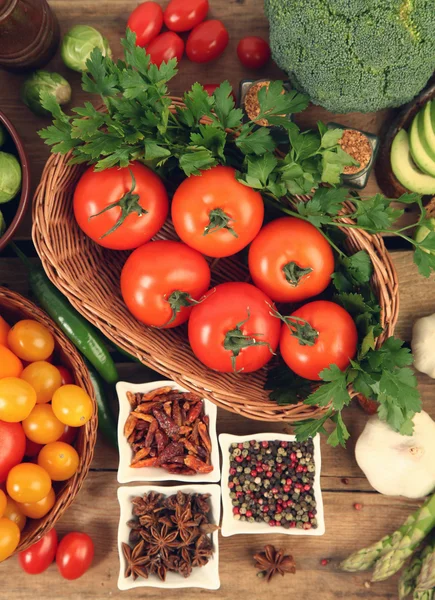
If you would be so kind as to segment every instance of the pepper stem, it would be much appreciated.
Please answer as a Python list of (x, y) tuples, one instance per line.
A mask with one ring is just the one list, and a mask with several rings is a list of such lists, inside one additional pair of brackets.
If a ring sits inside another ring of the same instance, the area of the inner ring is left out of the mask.
[(305, 268), (300, 267), (297, 263), (293, 262), (289, 262), (283, 266), (282, 270), (288, 283), (293, 287), (297, 287), (302, 279), (314, 270), (311, 267)]
[(319, 336), (319, 332), (312, 327), (306, 320), (299, 317), (293, 316), (288, 317), (280, 314), (274, 307), (270, 306), (272, 315), (282, 320), (288, 328), (292, 336), (297, 338), (301, 346), (313, 346)]
[(165, 300), (170, 306), (172, 313), (171, 318), (166, 322), (164, 326), (170, 325), (176, 318), (178, 314), (183, 307), (188, 307), (192, 306), (201, 302), (193, 299), (189, 293), (180, 290), (176, 290), (170, 294), (168, 298), (165, 298)]
[(205, 227), (203, 235), (207, 235), (221, 229), (227, 229), (237, 239), (238, 235), (234, 229), (230, 226), (230, 221), (234, 223), (234, 220), (220, 208), (215, 208), (210, 211), (209, 216), (209, 224)]
[(231, 360), (233, 371), (237, 374), (236, 364), (236, 360), (240, 353), (243, 349), (252, 346), (267, 346), (272, 354), (274, 354), (273, 350), (269, 343), (265, 341), (257, 340), (255, 336), (261, 336), (261, 333), (245, 334), (243, 333), (241, 328), (250, 320), (250, 311), (248, 307), (247, 312), (247, 318), (236, 324), (235, 328), (226, 333), (224, 341), (224, 349), (232, 352)]
[(89, 220), (100, 215), (113, 208), (119, 206), (121, 209), (121, 214), (118, 220), (112, 228), (102, 235), (99, 239), (102, 239), (114, 232), (122, 225), (128, 215), (135, 212), (140, 217), (149, 212), (139, 205), (140, 196), (133, 193), (136, 187), (136, 181), (131, 169), (129, 167), (130, 176), (131, 174), (132, 184), (130, 190), (123, 195), (120, 199), (110, 204), (99, 212), (89, 217)]

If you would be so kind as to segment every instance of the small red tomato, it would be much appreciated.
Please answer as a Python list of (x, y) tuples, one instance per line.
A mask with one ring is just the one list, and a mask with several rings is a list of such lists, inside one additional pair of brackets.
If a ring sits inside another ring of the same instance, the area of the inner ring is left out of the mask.
[(43, 446), (42, 444), (39, 444), (30, 440), (30, 439), (26, 438), (25, 456), (29, 458), (31, 458), (36, 457), (39, 453)]
[(164, 13), (164, 21), (166, 26), (172, 31), (181, 32), (189, 31), (204, 20), (208, 14), (209, 4), (208, 0), (171, 0)]
[(57, 534), (54, 528), (53, 528), (37, 542), (24, 551), (18, 554), (18, 560), (21, 567), (26, 573), (33, 575), (40, 574), (46, 570), (54, 560), (56, 553), (58, 542)]
[(62, 366), (55, 365), (59, 372), (60, 372), (62, 380), (62, 386), (65, 385), (70, 384), (74, 384), (74, 380), (72, 375), (70, 371), (66, 368)]
[[(218, 88), (220, 84), (206, 84), (202, 86), (209, 96), (213, 96), (214, 92)], [(236, 104), (237, 100), (234, 91), (230, 91), (232, 92), (230, 94), (233, 99), (235, 104)]]
[(61, 436), (57, 441), (65, 442), (65, 443), (69, 444), (73, 444), (77, 436), (77, 434), (80, 428), (78, 427), (72, 427), (68, 425), (65, 425), (64, 433)]
[(173, 58), (177, 58), (178, 64), (181, 60), (184, 52), (184, 42), (177, 34), (171, 31), (167, 31), (157, 36), (147, 47), (147, 52), (151, 59), (151, 62), (155, 64), (159, 67), (163, 62), (167, 62)]
[(163, 24), (163, 11), (161, 7), (158, 3), (151, 1), (147, 1), (138, 5), (132, 12), (127, 22), (127, 27), (136, 34), (136, 44), (139, 46), (144, 47), (159, 34)]
[(237, 48), (238, 57), (241, 63), (246, 67), (252, 69), (258, 69), (264, 66), (270, 60), (271, 53), (269, 45), (263, 38), (255, 36), (247, 36), (239, 41)]
[(11, 423), (0, 420), (0, 483), (6, 480), (8, 474), (11, 469), (22, 461), (25, 452), (26, 440), (24, 432), (21, 423)]
[(56, 555), (56, 564), (61, 575), (64, 579), (71, 580), (77, 579), (83, 575), (89, 568), (92, 562), (94, 555), (94, 545), (92, 539), (86, 534), (78, 532), (73, 532), (66, 535), (59, 544)]
[(223, 23), (218, 20), (208, 20), (196, 26), (190, 34), (186, 44), (186, 52), (188, 57), (192, 62), (201, 63), (208, 62), (217, 58), (223, 53), (228, 44), (229, 40), (228, 32)]

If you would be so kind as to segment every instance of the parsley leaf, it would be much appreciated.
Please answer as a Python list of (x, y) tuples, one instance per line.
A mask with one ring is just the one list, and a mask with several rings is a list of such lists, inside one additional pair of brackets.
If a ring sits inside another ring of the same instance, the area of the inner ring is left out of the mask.
[(268, 128), (263, 127), (255, 130), (253, 125), (245, 124), (241, 129), (240, 136), (236, 138), (235, 143), (238, 148), (246, 155), (252, 154), (263, 155), (268, 152), (274, 152), (276, 145), (272, 137)]
[(414, 254), (414, 261), (418, 268), (420, 274), (425, 277), (429, 277), (434, 270), (435, 272), (435, 254), (432, 254), (424, 250), (420, 247), (416, 247)]
[(297, 422), (293, 424), (297, 440), (302, 441), (308, 440), (309, 438), (313, 438), (319, 433), (326, 434), (325, 424), (332, 414), (332, 410), (329, 410), (321, 417), (317, 419), (309, 419), (301, 422)]
[(328, 369), (324, 369), (320, 374), (321, 380), (328, 382), (322, 385), (305, 400), (306, 404), (311, 405), (326, 406), (331, 402), (334, 409), (336, 410), (340, 410), (346, 405), (350, 404), (351, 398), (347, 389), (347, 382), (346, 371), (342, 371), (333, 363)]
[(303, 111), (309, 105), (309, 97), (305, 94), (301, 94), (295, 90), (291, 90), (284, 94), (284, 86), (282, 81), (273, 81), (267, 86), (262, 86), (257, 95), (260, 106), (260, 114), (257, 119), (286, 115)]
[(331, 148), (336, 146), (341, 138), (343, 134), (343, 130), (339, 128), (329, 129), (325, 132), (323, 134), (321, 138), (321, 144), (322, 148)]
[(371, 231), (388, 230), (398, 218), (402, 216), (404, 211), (401, 209), (390, 207), (390, 200), (386, 198), (381, 194), (377, 194), (372, 197), (362, 200), (355, 201), (356, 209), (354, 216), (358, 225), (362, 228)]
[(336, 424), (335, 428), (329, 436), (327, 442), (329, 444), (333, 447), (340, 445), (345, 448), (346, 442), (349, 438), (350, 434), (344, 422), (342, 417), (341, 412), (337, 412), (330, 417), (331, 421)]
[(220, 85), (214, 92), (213, 96), (215, 100), (214, 109), (217, 119), (214, 120), (215, 125), (224, 129), (230, 128), (232, 129), (236, 129), (241, 127), (243, 116), (243, 110), (235, 108), (231, 85), (228, 81), (224, 81)]

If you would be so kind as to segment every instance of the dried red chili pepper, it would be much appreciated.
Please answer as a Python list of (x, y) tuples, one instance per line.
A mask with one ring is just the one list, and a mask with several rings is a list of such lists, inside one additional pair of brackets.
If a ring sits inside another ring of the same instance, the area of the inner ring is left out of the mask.
[(184, 460), (185, 465), (197, 472), (207, 474), (205, 473), (210, 473), (213, 469), (213, 465), (208, 465), (202, 461), (201, 461), (193, 456), (187, 456)]
[(201, 422), (198, 426), (198, 431), (204, 446), (208, 451), (209, 452), (211, 452), (211, 442), (207, 428), (205, 424)]
[(145, 441), (145, 446), (147, 447), (151, 447), (154, 437), (155, 434), (158, 429), (158, 424), (157, 420), (156, 420), (151, 423), (146, 436)]
[(176, 424), (180, 427), (181, 427), (183, 422), (179, 403), (177, 399), (173, 401), (172, 410), (172, 418)]
[(178, 438), (179, 427), (175, 423), (165, 412), (159, 409), (154, 409), (153, 413), (156, 418), (161, 429), (171, 438)]
[(179, 442), (170, 442), (159, 455), (159, 461), (162, 463), (172, 462), (171, 461), (172, 458), (177, 456), (183, 454), (184, 450), (183, 444)]
[(203, 402), (201, 401), (193, 405), (188, 412), (187, 417), (187, 422), (189, 423), (193, 423), (199, 416), (202, 411), (203, 407)]

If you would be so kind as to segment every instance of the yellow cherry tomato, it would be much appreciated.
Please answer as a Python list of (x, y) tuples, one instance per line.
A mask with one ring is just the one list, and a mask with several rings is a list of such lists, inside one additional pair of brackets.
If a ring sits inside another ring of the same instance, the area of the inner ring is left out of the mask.
[(10, 328), (9, 324), (6, 322), (4, 318), (0, 316), (0, 344), (5, 345), (7, 345), (7, 339)]
[(31, 503), (23, 503), (19, 504), (19, 509), (28, 517), (34, 519), (38, 519), (43, 517), (51, 510), (55, 503), (55, 494), (53, 488), (51, 488), (47, 496), (41, 500), (37, 502)]
[(56, 441), (45, 445), (41, 450), (38, 456), (38, 465), (45, 469), (53, 481), (63, 481), (68, 479), (76, 473), (79, 463), (79, 456), (76, 450), (70, 445), (63, 442)]
[(3, 517), (4, 514), (6, 509), (7, 503), (7, 497), (3, 490), (0, 490), (0, 518)]
[(20, 377), (23, 370), (23, 365), (20, 359), (8, 348), (4, 345), (0, 345), (0, 379), (6, 377)]
[(48, 495), (51, 487), (51, 480), (48, 474), (43, 468), (38, 465), (30, 463), (22, 463), (12, 468), (8, 475), (6, 484), (7, 492), (12, 499), (19, 503), (32, 503), (40, 501)]
[(47, 328), (38, 322), (33, 320), (23, 320), (16, 323), (10, 330), (8, 334), (8, 346), (17, 356), (23, 360), (30, 362), (39, 361), (43, 361), (50, 357), (53, 352), (55, 343), (53, 336)]
[(36, 403), (36, 393), (30, 384), (23, 380), (16, 377), (7, 377), (0, 380), (0, 420), (8, 422), (17, 422), (22, 421), (28, 417)]
[(22, 423), (23, 430), (27, 438), (38, 444), (45, 444), (56, 441), (63, 435), (65, 427), (54, 414), (52, 406), (48, 404), (37, 404), (26, 419)]
[(16, 523), (21, 532), (24, 528), (26, 523), (26, 517), (20, 508), (20, 505), (14, 501), (7, 495), (7, 503), (4, 514), (3, 516), (8, 519)]
[(89, 421), (92, 415), (93, 407), (92, 401), (89, 395), (81, 387), (72, 384), (68, 384), (57, 389), (52, 398), (52, 405), (54, 413), (61, 422), (72, 427), (78, 427), (83, 425)]
[(20, 530), (16, 523), (6, 518), (0, 518), (0, 562), (4, 560), (10, 556), (14, 552), (18, 545), (20, 540)]
[(62, 384), (62, 379), (60, 371), (53, 365), (45, 361), (38, 361), (28, 365), (21, 373), (21, 378), (29, 383), (36, 391), (38, 404), (50, 402), (54, 393)]

